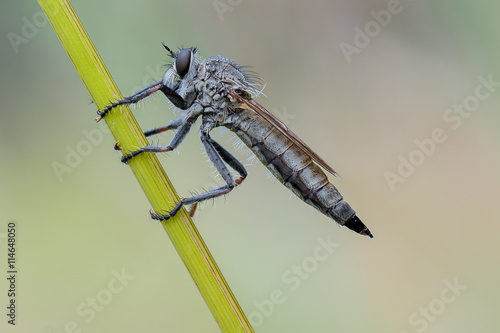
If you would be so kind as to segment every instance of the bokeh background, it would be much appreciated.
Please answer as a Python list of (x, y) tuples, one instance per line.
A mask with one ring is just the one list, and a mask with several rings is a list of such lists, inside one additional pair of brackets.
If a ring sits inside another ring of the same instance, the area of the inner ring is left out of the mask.
[[(282, 119), (342, 175), (332, 180), (376, 236), (372, 241), (342, 228), (290, 195), (287, 189), (267, 177), (268, 172), (261, 164), (248, 165), (249, 179), (224, 199), (202, 205), (194, 220), (257, 332), (492, 332), (500, 327), (499, 307), (500, 291), (498, 202), (500, 195), (500, 121), (499, 3), (494, 1), (390, 1), (386, 0), (328, 1), (104, 1), (73, 1), (74, 7), (123, 94), (127, 95), (161, 77), (168, 58), (161, 45), (162, 40), (172, 47), (197, 46), (202, 57), (221, 54), (260, 73), (266, 85), (261, 103)], [(18, 226), (18, 314), (16, 327), (6, 324), (7, 280), (0, 279), (1, 332), (219, 332), (218, 327), (160, 224), (149, 220), (149, 205), (128, 167), (119, 162), (120, 153), (113, 150), (114, 141), (103, 125), (94, 123), (95, 107), (52, 30), (35, 1), (12, 1), (2, 4), (0, 62), (0, 236), (2, 277), (7, 273), (7, 223), (15, 220)], [(181, 195), (219, 184), (202, 150), (195, 130), (177, 151), (161, 156), (162, 164)], [(155, 96), (133, 111), (144, 130), (165, 124), (176, 115), (163, 96)], [(231, 148), (232, 134), (220, 129), (214, 136)], [(269, 305), (272, 293), (282, 293), (279, 304)], [(166, 132), (154, 142), (167, 143), (172, 135)], [(243, 149), (234, 153), (245, 162), (249, 151)], [(320, 247), (324, 242), (332, 242), (331, 253)], [(436, 130), (441, 133), (433, 144), (429, 143)], [(53, 165), (68, 167), (62, 175)], [(358, 32), (368, 30), (368, 39)]]

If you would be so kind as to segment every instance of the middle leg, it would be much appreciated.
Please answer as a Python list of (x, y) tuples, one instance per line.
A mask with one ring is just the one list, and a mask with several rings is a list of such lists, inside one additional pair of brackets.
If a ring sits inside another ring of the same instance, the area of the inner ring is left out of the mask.
[[(160, 127), (155, 128), (150, 130), (144, 131), (143, 134), (147, 137), (159, 134), (166, 131), (171, 130), (177, 129), (179, 127), (184, 123), (184, 119), (183, 116), (180, 117), (171, 121), (168, 125)], [(115, 145), (114, 149), (117, 150), (122, 150), (122, 146), (121, 148), (119, 141)]]
[(167, 146), (155, 145), (151, 145), (145, 146), (128, 154), (123, 156), (121, 160), (123, 163), (127, 163), (131, 158), (140, 154), (144, 152), (151, 152), (155, 153), (166, 152), (171, 151), (177, 148), (185, 138), (189, 132), (196, 118), (192, 117), (192, 118), (185, 119), (181, 116), (166, 126), (151, 130), (144, 133), (147, 137), (148, 136), (154, 135), (166, 130), (178, 128), (178, 130), (173, 137), (170, 142)]

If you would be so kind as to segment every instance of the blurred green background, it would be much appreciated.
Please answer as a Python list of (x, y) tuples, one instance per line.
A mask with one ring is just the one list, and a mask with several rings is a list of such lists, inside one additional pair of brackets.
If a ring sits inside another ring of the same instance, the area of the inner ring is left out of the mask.
[[(134, 1), (73, 1), (73, 5), (124, 96), (161, 77), (168, 58), (160, 42), (172, 47), (197, 46), (202, 57), (221, 54), (261, 74), (267, 97), (258, 100), (278, 116), (342, 175), (332, 180), (374, 234), (373, 241), (348, 231), (291, 196), (287, 189), (268, 178), (266, 168), (259, 164), (248, 166), (249, 176), (246, 182), (226, 198), (203, 204), (194, 219), (241, 305), (254, 324), (256, 332), (490, 332), (500, 328), (498, 214), (500, 153), (499, 119), (500, 91), (499, 2), (490, 1), (369, 1)], [(219, 332), (218, 327), (161, 226), (148, 218), (149, 205), (128, 167), (119, 162), (120, 153), (113, 150), (114, 141), (102, 125), (94, 122), (96, 108), (35, 1), (4, 2), (1, 14), (0, 88), (0, 180), (0, 267), (6, 275), (8, 221), (18, 222), (18, 314), (16, 327), (6, 324), (7, 279), (0, 279), (1, 332)], [(202, 150), (195, 130), (177, 151), (159, 157), (181, 196), (220, 184)], [(163, 96), (155, 96), (133, 110), (144, 130), (165, 124), (176, 115)], [(231, 149), (233, 135), (222, 129), (214, 136)], [(167, 132), (154, 141), (166, 144), (172, 135)], [(247, 162), (247, 149), (234, 153)], [(272, 293), (283, 295), (271, 306)], [(334, 242), (328, 253), (320, 244)], [(66, 166), (62, 175), (53, 165)]]

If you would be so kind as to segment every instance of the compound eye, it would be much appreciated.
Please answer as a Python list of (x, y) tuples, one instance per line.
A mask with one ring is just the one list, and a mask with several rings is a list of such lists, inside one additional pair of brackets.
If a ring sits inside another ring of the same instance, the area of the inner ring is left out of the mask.
[(185, 76), (188, 73), (191, 62), (191, 50), (187, 48), (185, 48), (180, 51), (179, 51), (175, 60), (175, 68), (178, 74), (181, 78)]

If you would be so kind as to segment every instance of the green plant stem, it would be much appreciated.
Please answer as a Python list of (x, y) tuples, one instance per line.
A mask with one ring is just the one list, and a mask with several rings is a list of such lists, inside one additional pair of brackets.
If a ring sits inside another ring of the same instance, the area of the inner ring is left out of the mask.
[[(230, 333), (239, 332), (254, 332), (201, 237), (186, 211), (182, 209), (174, 218), (162, 223), (164, 228), (199, 289), (208, 306), (222, 331)], [(110, 101), (123, 98), (69, 2), (64, 0), (38, 0), (39, 3), (97, 107), (102, 110)], [(158, 160), (154, 154), (140, 154), (129, 162), (130, 167), (136, 177), (155, 212), (160, 212), (168, 211), (179, 199)], [(125, 152), (137, 147), (148, 145), (147, 141), (127, 105), (112, 111), (104, 118), (114, 138), (119, 141)]]

